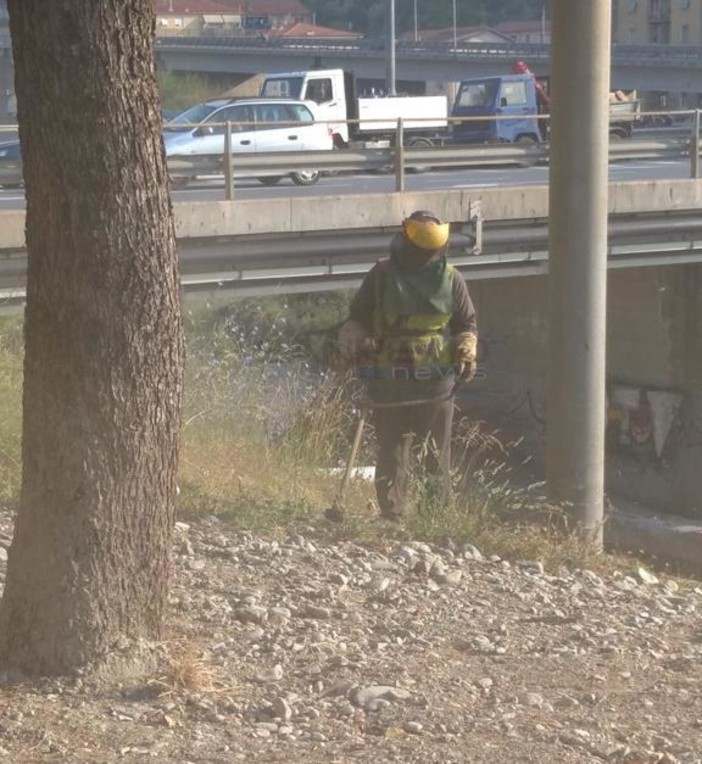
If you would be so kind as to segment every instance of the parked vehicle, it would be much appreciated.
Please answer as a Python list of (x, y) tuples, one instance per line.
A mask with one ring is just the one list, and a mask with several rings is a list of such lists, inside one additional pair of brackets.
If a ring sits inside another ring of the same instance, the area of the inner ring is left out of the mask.
[(403, 119), (405, 145), (415, 147), (429, 147), (444, 142), (447, 134), (448, 120), (448, 102), (445, 96), (409, 96), (357, 97), (357, 85), (353, 75), (340, 69), (312, 70), (271, 74), (266, 77), (261, 88), (261, 97), (288, 97), (308, 100), (317, 104), (317, 118), (329, 124), (336, 147), (363, 147), (394, 142), (399, 117)]
[(0, 142), (0, 187), (8, 189), (16, 189), (21, 187), (23, 183), (22, 168), (22, 160), (19, 140)]
[[(167, 156), (214, 155), (224, 154), (225, 122), (232, 122), (232, 153), (329, 150), (333, 149), (333, 141), (327, 126), (320, 122), (316, 122), (312, 109), (315, 105), (292, 99), (250, 98), (246, 99), (223, 99), (210, 101), (194, 106), (171, 119), (164, 127), (164, 142)], [(296, 185), (311, 185), (318, 181), (320, 172), (301, 169), (289, 175)], [(266, 185), (273, 185), (281, 180), (283, 176), (266, 176), (257, 178)]]
[[(461, 81), (452, 110), (452, 117), (465, 119), (453, 124), (453, 141), (457, 143), (540, 143), (548, 139), (548, 120), (538, 118), (550, 113), (550, 99), (545, 83), (539, 81), (523, 62), (514, 62), (512, 73), (501, 76)], [(631, 136), (632, 126), (640, 116), (640, 102), (618, 91), (610, 95), (610, 137), (615, 138), (627, 138)], [(499, 117), (499, 119), (465, 120), (476, 117)]]

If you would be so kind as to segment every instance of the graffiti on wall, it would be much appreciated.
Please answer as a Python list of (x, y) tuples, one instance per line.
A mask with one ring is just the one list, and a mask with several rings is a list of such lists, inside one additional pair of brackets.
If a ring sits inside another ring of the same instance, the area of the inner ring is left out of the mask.
[(609, 386), (607, 406), (607, 445), (610, 452), (620, 453), (660, 464), (665, 463), (666, 449), (672, 433), (679, 422), (679, 413), (683, 398), (682, 394), (672, 391), (654, 390), (614, 384)]

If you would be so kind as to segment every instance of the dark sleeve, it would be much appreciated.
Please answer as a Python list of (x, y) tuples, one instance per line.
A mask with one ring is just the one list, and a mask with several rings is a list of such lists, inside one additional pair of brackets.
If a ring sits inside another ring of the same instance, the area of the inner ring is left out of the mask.
[(461, 274), (456, 270), (453, 275), (453, 283), (452, 281), (454, 310), (449, 326), (450, 332), (454, 336), (464, 332), (471, 332), (477, 335), (477, 324), (475, 310), (466, 284)]
[(366, 275), (361, 285), (352, 300), (350, 308), (350, 318), (359, 322), (370, 335), (374, 331), (373, 321), (375, 309), (376, 295), (376, 280), (378, 277), (378, 267), (376, 264)]

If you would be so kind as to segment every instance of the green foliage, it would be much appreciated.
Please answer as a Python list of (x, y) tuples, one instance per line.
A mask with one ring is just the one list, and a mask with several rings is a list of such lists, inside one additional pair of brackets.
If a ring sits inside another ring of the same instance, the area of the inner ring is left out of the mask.
[[(317, 23), (340, 28), (350, 28), (374, 36), (382, 36), (389, 0), (305, 0), (305, 4), (316, 14)], [(490, 26), (506, 20), (536, 20), (541, 18), (542, 9), (545, 1), (547, 13), (550, 9), (550, 0), (455, 0), (457, 26)], [(417, 20), (420, 29), (447, 28), (453, 24), (453, 0), (416, 0)], [(395, 0), (396, 26), (399, 33), (413, 29), (414, 23), (414, 0)]]
[(169, 110), (182, 111), (191, 106), (222, 94), (222, 88), (212, 84), (204, 77), (194, 73), (180, 73), (168, 71), (159, 71), (157, 75), (163, 108)]

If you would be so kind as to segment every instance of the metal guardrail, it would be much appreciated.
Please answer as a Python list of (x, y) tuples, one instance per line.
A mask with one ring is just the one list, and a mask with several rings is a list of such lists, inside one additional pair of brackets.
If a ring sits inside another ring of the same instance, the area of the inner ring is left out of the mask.
[[(394, 171), (396, 191), (405, 191), (405, 172), (435, 169), (517, 165), (525, 167), (549, 161), (549, 146), (524, 144), (472, 145), (457, 144), (438, 147), (414, 148), (403, 146), (401, 120), (394, 145), (385, 148), (341, 149), (331, 151), (247, 153), (225, 155), (191, 156), (171, 156), (168, 160), (169, 173), (174, 180), (190, 179), (202, 175), (225, 174), (225, 199), (234, 199), (234, 182), (235, 178), (284, 176), (296, 171), (343, 172)], [(649, 159), (690, 158), (690, 178), (699, 178), (699, 156), (702, 146), (699, 136), (699, 112), (693, 131), (697, 138), (677, 138), (655, 141), (617, 140), (610, 142), (610, 161)]]
[[(383, 148), (339, 149), (328, 151), (238, 153), (209, 155), (175, 155), (168, 158), (169, 173), (176, 183), (202, 175), (224, 174), (227, 180), (224, 198), (234, 198), (234, 182), (236, 178), (284, 176), (302, 170), (325, 172), (361, 172), (395, 170), (396, 190), (401, 191), (405, 189), (405, 172), (433, 169), (515, 165), (528, 166), (549, 161), (549, 144), (448, 144), (436, 147), (405, 147), (404, 125), (399, 119), (393, 140), (387, 140)], [(691, 118), (691, 128), (675, 130), (672, 138), (653, 140), (622, 139), (610, 141), (610, 161), (646, 159), (690, 158), (690, 177), (699, 178), (700, 130), (700, 110), (670, 113), (677, 118)], [(0, 157), (0, 186), (15, 187), (22, 184), (22, 164), (20, 159)], [(233, 122), (213, 126), (225, 129), (225, 147), (231, 139)], [(487, 121), (486, 118), (448, 118), (448, 123)], [(639, 117), (669, 115), (662, 112), (640, 113)], [(7, 131), (15, 130), (15, 126), (4, 126)]]
[[(179, 240), (179, 249), (183, 288), (187, 296), (240, 296), (318, 291), (356, 287), (377, 258), (386, 254), (392, 232), (385, 229), (368, 228), (302, 233), (296, 235), (264, 234)], [(454, 224), (450, 242), (451, 262), (459, 271), (472, 280), (542, 275), (548, 271), (548, 225), (546, 220), (518, 220), (508, 223), (481, 223), (480, 204), (475, 204), (470, 220), (460, 225)], [(623, 268), (697, 263), (702, 262), (702, 218), (692, 210), (679, 213), (636, 215), (611, 215), (609, 226), (609, 268)], [(24, 300), (25, 253), (15, 250), (0, 258), (0, 311), (20, 311)]]
[[(225, 198), (234, 199), (234, 179), (276, 177), (303, 170), (326, 172), (350, 172), (394, 171), (397, 191), (405, 189), (405, 172), (434, 169), (521, 165), (528, 166), (549, 161), (549, 145), (504, 144), (500, 145), (455, 145), (432, 148), (402, 148), (398, 151), (395, 147), (358, 149), (343, 149), (327, 151), (247, 153), (232, 153), (231, 158), (231, 180), (226, 184)], [(690, 158), (690, 177), (699, 177), (699, 153), (702, 148), (702, 142), (697, 141), (698, 151), (695, 155), (694, 145), (689, 139), (676, 138), (669, 140), (646, 141), (630, 140), (613, 141), (610, 146), (610, 161), (653, 159)], [(168, 158), (168, 168), (175, 185), (198, 176), (226, 174), (226, 154), (211, 155), (175, 155)], [(21, 160), (0, 160), (0, 186), (19, 186), (22, 182)]]
[[(199, 37), (169, 37), (157, 37), (156, 47), (164, 50), (189, 48), (194, 49), (233, 48), (241, 51), (250, 50), (259, 51), (264, 50), (272, 54), (301, 49), (321, 54), (325, 52), (342, 53), (356, 53), (360, 51), (383, 53), (385, 44), (384, 40), (368, 39), (324, 41), (318, 39), (281, 37), (272, 37), (266, 40), (250, 37), (229, 37), (221, 36)], [(518, 57), (533, 61), (548, 61), (552, 50), (548, 44), (458, 42), (454, 48), (452, 41), (435, 42), (396, 40), (396, 55), (408, 58), (461, 58), (510, 60)], [(702, 66), (702, 49), (698, 46), (646, 45), (640, 46), (614, 44), (611, 49), (612, 63), (625, 66), (650, 65), (654, 66), (696, 68)]]

